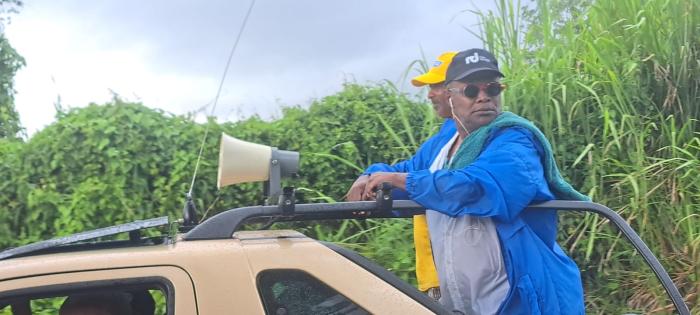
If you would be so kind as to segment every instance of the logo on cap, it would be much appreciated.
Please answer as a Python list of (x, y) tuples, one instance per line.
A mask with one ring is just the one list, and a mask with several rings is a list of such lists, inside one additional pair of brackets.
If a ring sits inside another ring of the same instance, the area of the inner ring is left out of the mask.
[(436, 60), (433, 65), (433, 67), (437, 67), (441, 65), (442, 63), (442, 61), (438, 60)]
[(486, 57), (482, 56), (479, 55), (476, 51), (473, 55), (465, 57), (465, 62), (467, 65), (472, 63), (476, 63), (480, 61), (483, 61), (491, 63), (491, 60)]

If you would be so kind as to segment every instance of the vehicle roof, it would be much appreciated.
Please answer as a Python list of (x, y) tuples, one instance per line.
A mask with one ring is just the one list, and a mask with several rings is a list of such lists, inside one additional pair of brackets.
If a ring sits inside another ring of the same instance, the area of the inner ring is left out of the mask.
[[(275, 245), (306, 242), (318, 243), (298, 232), (289, 230), (267, 230), (263, 231), (238, 231), (230, 239), (199, 241), (193, 242), (183, 241), (180, 234), (175, 242), (144, 246), (136, 246), (113, 248), (80, 249), (62, 252), (31, 254), (27, 256), (11, 258), (0, 261), (0, 281), (43, 273), (68, 272), (75, 271), (101, 269), (106, 267), (113, 268), (123, 268), (152, 265), (158, 265), (201, 264), (203, 255), (207, 253), (213, 253), (224, 256), (235, 255), (247, 248), (272, 244)], [(192, 261), (190, 257), (199, 257), (197, 262)], [(48, 259), (52, 260), (50, 264), (46, 263)]]

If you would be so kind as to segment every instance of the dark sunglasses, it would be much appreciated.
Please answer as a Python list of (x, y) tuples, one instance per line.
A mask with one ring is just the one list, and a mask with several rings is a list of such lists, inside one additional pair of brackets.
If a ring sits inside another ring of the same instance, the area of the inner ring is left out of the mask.
[(483, 83), (467, 84), (463, 89), (453, 88), (447, 88), (448, 92), (453, 93), (458, 93), (462, 92), (466, 97), (471, 98), (476, 98), (480, 91), (484, 91), (487, 95), (493, 97), (499, 95), (502, 91), (506, 89), (506, 85), (502, 84), (498, 82), (491, 82), (489, 83)]

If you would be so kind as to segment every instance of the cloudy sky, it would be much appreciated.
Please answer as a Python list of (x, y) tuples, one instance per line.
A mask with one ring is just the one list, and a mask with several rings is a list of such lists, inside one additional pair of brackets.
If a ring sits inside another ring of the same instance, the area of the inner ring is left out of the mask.
[[(63, 107), (77, 107), (108, 101), (115, 92), (127, 100), (143, 102), (147, 106), (178, 114), (189, 112), (209, 113), (230, 51), (249, 6), (249, 1), (134, 0), (92, 1), (64, 0), (25, 0), (24, 6), (5, 29), (10, 42), (26, 60), (27, 64), (16, 76), (16, 107), (30, 135), (54, 121), (54, 105), (59, 98)], [(403, 86), (408, 93), (421, 92), (399, 79), (412, 61), (421, 58), (421, 49), (429, 61), (442, 52), (484, 46), (464, 28), (478, 32), (476, 15), (467, 11), (475, 8), (471, 1), (367, 0), (340, 1), (324, 0), (256, 0), (253, 10), (232, 60), (216, 111), (219, 120), (235, 120), (257, 114), (265, 118), (278, 117), (282, 105), (308, 105), (310, 101), (337, 92), (345, 81), (364, 83), (388, 80)], [(480, 4), (479, 9), (488, 10), (494, 6)]]

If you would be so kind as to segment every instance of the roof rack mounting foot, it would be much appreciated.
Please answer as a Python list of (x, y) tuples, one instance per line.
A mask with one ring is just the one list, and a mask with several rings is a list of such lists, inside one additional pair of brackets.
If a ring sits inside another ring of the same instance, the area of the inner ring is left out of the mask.
[(295, 206), (295, 187), (284, 187), (282, 193), (279, 197), (278, 207), (279, 207), (283, 215), (290, 215), (294, 214)]
[(377, 192), (376, 200), (377, 204), (377, 211), (391, 211), (393, 208), (393, 200), (391, 195), (391, 191), (394, 187), (388, 182), (382, 182)]
[(186, 200), (185, 204), (183, 208), (183, 224), (180, 231), (188, 231), (192, 228), (198, 224), (197, 212), (195, 204), (192, 197), (192, 195), (189, 191), (186, 195)]

